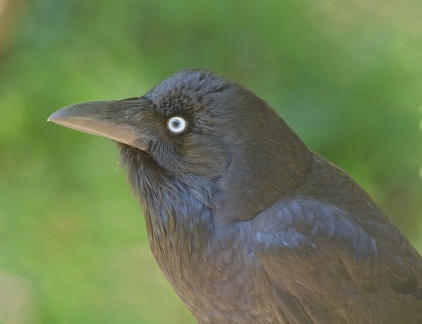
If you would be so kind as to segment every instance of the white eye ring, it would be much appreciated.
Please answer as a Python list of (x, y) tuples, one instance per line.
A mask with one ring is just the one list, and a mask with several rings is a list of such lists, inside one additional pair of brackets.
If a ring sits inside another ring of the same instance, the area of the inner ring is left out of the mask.
[(167, 123), (167, 126), (170, 131), (175, 134), (179, 134), (186, 130), (187, 126), (187, 123), (185, 119), (181, 117), (177, 116), (170, 118)]

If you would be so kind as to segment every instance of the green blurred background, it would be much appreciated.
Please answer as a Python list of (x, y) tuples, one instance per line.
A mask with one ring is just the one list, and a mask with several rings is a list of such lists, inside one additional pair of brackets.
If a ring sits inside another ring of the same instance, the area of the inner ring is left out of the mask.
[(118, 99), (140, 95), (167, 76), (183, 68), (195, 66), (209, 67), (247, 86), (270, 103), (311, 148), (339, 165), (361, 184), (398, 224), (418, 249), (422, 252), (422, 170), (421, 131), (422, 97), (422, 2), (418, 0), (390, 1), (337, 1), (331, 0), (309, 1), (197, 1), (126, 0), (122, 1), (44, 0), (0, 0), (0, 322), (13, 323), (190, 323), (194, 322), (157, 268), (149, 250), (142, 216), (125, 180), (125, 172), (118, 165), (118, 153), (114, 144), (104, 139), (72, 131), (46, 122), (47, 117), (56, 109), (74, 102), (103, 99)]

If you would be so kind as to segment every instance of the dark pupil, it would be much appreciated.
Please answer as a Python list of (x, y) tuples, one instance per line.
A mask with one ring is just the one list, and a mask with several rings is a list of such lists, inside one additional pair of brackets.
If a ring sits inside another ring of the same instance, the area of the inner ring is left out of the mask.
[(174, 128), (177, 128), (175, 129), (179, 128), (180, 124), (180, 121), (178, 120), (174, 120), (176, 121), (172, 121), (174, 122), (172, 123)]

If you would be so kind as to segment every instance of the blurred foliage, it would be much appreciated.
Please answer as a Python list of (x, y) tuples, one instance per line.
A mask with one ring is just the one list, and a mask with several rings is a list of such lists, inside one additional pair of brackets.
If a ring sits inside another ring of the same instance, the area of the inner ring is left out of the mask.
[(339, 165), (355, 178), (399, 225), (418, 249), (422, 251), (422, 213), (420, 168), (422, 162), (420, 125), (422, 101), (422, 3), (417, 0), (340, 2), (332, 0), (310, 1), (218, 1), (192, 0), (175, 1), (145, 0), (104, 1), (24, 0), (0, 2), (10, 7), (0, 11), (1, 41), (0, 76), (0, 267), (23, 277), (32, 283), (43, 323), (185, 323), (194, 322), (157, 268), (149, 251), (144, 226), (137, 204), (125, 181), (125, 173), (117, 165), (118, 153), (113, 144), (105, 140), (45, 123), (48, 115), (58, 108), (74, 102), (101, 99), (117, 99), (140, 95), (167, 76), (183, 68), (194, 66), (209, 67), (249, 87), (273, 106), (312, 149)]

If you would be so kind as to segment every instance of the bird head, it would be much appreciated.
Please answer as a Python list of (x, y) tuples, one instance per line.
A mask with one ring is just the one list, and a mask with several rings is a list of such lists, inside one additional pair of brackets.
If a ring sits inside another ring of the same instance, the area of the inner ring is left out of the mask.
[(175, 190), (182, 185), (199, 201), (207, 207), (218, 211), (223, 222), (249, 219), (272, 204), (292, 189), (302, 183), (305, 176), (310, 172), (312, 161), (311, 154), (300, 139), (275, 112), (268, 104), (243, 87), (207, 70), (197, 69), (187, 69), (174, 74), (153, 88), (143, 96), (121, 100), (85, 102), (64, 107), (51, 115), (49, 121), (71, 128), (111, 139), (119, 143), (123, 163), (128, 167), (130, 181), (143, 200), (147, 191), (149, 198), (161, 190)]

